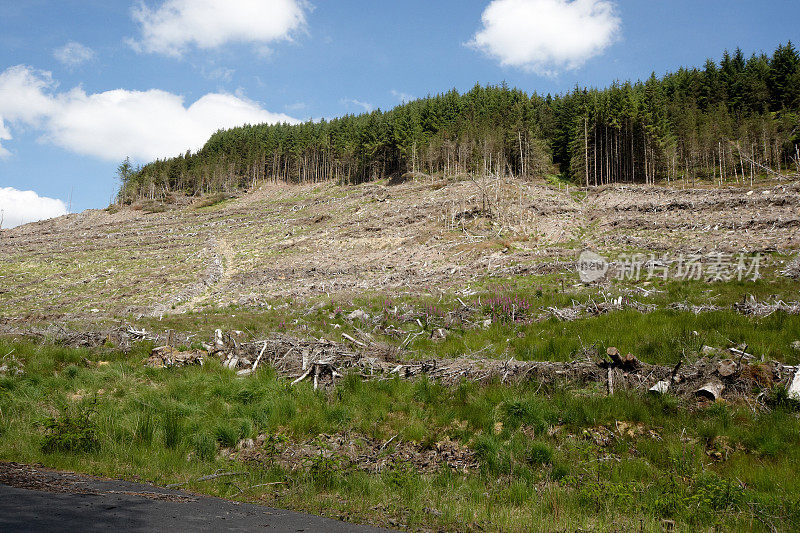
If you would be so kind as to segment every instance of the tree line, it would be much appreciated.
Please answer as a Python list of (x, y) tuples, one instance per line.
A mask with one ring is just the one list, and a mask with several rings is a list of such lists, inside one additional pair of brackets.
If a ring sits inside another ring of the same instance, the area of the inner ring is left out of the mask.
[(127, 202), (144, 197), (155, 198), (177, 191), (195, 194), (246, 188), (265, 181), (303, 183), (331, 180), (352, 184), (410, 172), (450, 175), (469, 173), (507, 175), (531, 178), (555, 174), (587, 186), (624, 182), (652, 183), (659, 180), (698, 179), (741, 182), (765, 173), (779, 175), (797, 172), (800, 156), (800, 57), (792, 43), (779, 46), (772, 55), (754, 54), (747, 59), (739, 48), (732, 54), (726, 51), (720, 61), (707, 60), (703, 68), (684, 68), (659, 78), (654, 74), (645, 81), (618, 83), (604, 89), (576, 88), (566, 94), (541, 96), (506, 86), (476, 86), (462, 95), (455, 90), (405, 103), (393, 109), (299, 124), (249, 125), (216, 132), (198, 152), (155, 161), (135, 169), (126, 164), (120, 175), (119, 201)]

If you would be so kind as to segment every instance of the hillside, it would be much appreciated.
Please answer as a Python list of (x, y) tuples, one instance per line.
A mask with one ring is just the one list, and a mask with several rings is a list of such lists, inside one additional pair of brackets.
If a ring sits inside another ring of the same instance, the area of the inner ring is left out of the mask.
[[(635, 184), (580, 188), (558, 181), (432, 178), (421, 174), (400, 184), (268, 184), (235, 195), (173, 196), (169, 203), (142, 201), (3, 230), (0, 254), (0, 353), (0, 459), (137, 481), (381, 526), (414, 530), (536, 530), (695, 531), (711, 524), (718, 530), (792, 531), (799, 518), (797, 465), (800, 424), (794, 392), (800, 359), (800, 311), (797, 252), (800, 247), (800, 185), (771, 179), (744, 186), (691, 188), (691, 181), (662, 186)], [(595, 278), (579, 258), (586, 248), (607, 258), (608, 271)]]
[(59, 320), (158, 316), (237, 304), (257, 308), (280, 298), (307, 301), (371, 294), (407, 295), (464, 293), (493, 281), (536, 275), (562, 280), (570, 286), (578, 281), (574, 263), (584, 247), (613, 258), (624, 251), (650, 254), (765, 253), (765, 269), (780, 263), (780, 254), (792, 254), (800, 245), (800, 195), (796, 184), (696, 189), (665, 188), (640, 185), (612, 186), (585, 191), (563, 185), (548, 185), (508, 178), (504, 180), (413, 180), (395, 186), (372, 182), (355, 187), (330, 184), (270, 185), (205, 208), (201, 200), (180, 197), (174, 204), (141, 204), (119, 210), (89, 211), (4, 231), (4, 246), (0, 254), (4, 282), (1, 297), (5, 320)]

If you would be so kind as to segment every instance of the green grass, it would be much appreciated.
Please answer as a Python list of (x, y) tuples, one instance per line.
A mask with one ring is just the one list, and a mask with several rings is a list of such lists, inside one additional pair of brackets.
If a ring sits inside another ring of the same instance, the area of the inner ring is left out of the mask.
[[(137, 321), (148, 330), (171, 329), (196, 332), (209, 332), (218, 327), (245, 331), (250, 337), (261, 338), (279, 332), (300, 336), (343, 341), (342, 333), (359, 338), (361, 329), (377, 340), (399, 348), (411, 336), (405, 347), (410, 358), (475, 356), (524, 360), (569, 361), (585, 357), (584, 350), (593, 348), (601, 353), (610, 345), (652, 364), (674, 365), (679, 360), (697, 358), (704, 345), (722, 349), (743, 344), (756, 356), (792, 364), (800, 363), (800, 354), (791, 344), (800, 339), (800, 316), (779, 312), (763, 318), (745, 316), (732, 307), (750, 293), (760, 300), (797, 301), (797, 281), (782, 279), (711, 284), (699, 282), (648, 284), (646, 289), (659, 291), (647, 297), (624, 291), (630, 284), (603, 289), (581, 286), (562, 286), (559, 279), (552, 275), (488, 282), (470, 297), (445, 292), (400, 297), (377, 293), (350, 298), (316, 298), (301, 303), (288, 300), (272, 300), (270, 310), (239, 307), (208, 308), (201, 312)], [(629, 308), (596, 316), (587, 316), (570, 322), (547, 316), (547, 308), (566, 308), (576, 303), (601, 302), (624, 295), (630, 300), (655, 306), (655, 311), (644, 313)], [(494, 309), (488, 302), (499, 296), (527, 303), (528, 309), (512, 317), (508, 311)], [(719, 306), (721, 310), (698, 313), (668, 309), (673, 302)], [(347, 315), (355, 309), (362, 309), (372, 317), (369, 322), (347, 320)], [(431, 339), (433, 332), (441, 327), (448, 332), (445, 340)], [(459, 315), (463, 303), (474, 310), (466, 316)], [(482, 325), (487, 318), (493, 321), (487, 328)], [(387, 329), (404, 333), (386, 334)]]
[[(748, 406), (717, 404), (702, 409), (676, 400), (621, 393), (610, 397), (585, 390), (465, 383), (449, 388), (427, 380), (366, 382), (350, 374), (334, 390), (314, 392), (309, 385), (291, 387), (267, 368), (244, 380), (213, 362), (200, 367), (166, 370), (147, 369), (141, 364), (150, 347), (144, 343), (127, 355), (112, 349), (77, 350), (37, 344), (0, 342), (0, 353), (13, 350), (25, 373), (0, 377), (0, 458), (102, 475), (143, 479), (162, 484), (187, 482), (187, 488), (225, 497), (255, 501), (363, 522), (445, 530), (662, 530), (662, 520), (674, 520), (677, 530), (794, 530), (800, 521), (800, 479), (795, 475), (800, 456), (800, 420), (789, 407), (756, 413)], [(343, 431), (385, 442), (391, 438), (427, 447), (448, 438), (472, 448), (479, 460), (479, 470), (466, 474), (444, 469), (425, 475), (403, 462), (376, 474), (355, 469), (343, 456), (319, 457), (288, 470), (266, 462), (237, 464), (217, 454), (221, 448), (233, 448), (240, 440), (268, 434), (265, 453), (274, 439), (298, 442)], [(221, 469), (239, 472), (240, 476), (197, 482), (198, 477)], [(618, 434), (606, 447), (598, 445), (593, 435), (602, 427)]]

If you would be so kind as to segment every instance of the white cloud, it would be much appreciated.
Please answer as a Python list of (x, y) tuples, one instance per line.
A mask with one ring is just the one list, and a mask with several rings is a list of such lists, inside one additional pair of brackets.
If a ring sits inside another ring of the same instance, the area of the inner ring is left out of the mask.
[(543, 75), (551, 76), (562, 70), (572, 70), (580, 67), (589, 59), (600, 54), (619, 37), (622, 23), (615, 10), (615, 2), (611, 0), (493, 0), (482, 13), (483, 26), (468, 44), (499, 60), (503, 66), (510, 66)]
[(60, 216), (67, 214), (67, 208), (62, 200), (45, 197), (40, 197), (35, 191), (21, 191), (10, 187), (0, 188), (0, 211), (2, 211), (2, 228), (8, 228), (27, 223)]
[[(10, 132), (4, 124), (0, 120), (0, 141), (11, 140), (12, 138)], [(0, 144), (0, 160), (11, 155), (11, 153)]]
[(205, 67), (201, 67), (201, 73), (206, 79), (224, 82), (231, 82), (236, 71), (237, 70), (223, 67), (208, 69)]
[(412, 95), (392, 89), (390, 92), (394, 98), (395, 98), (401, 103), (405, 103), (409, 102), (415, 98)]
[(370, 112), (374, 110), (374, 106), (370, 103), (362, 101), (355, 99), (343, 99), (339, 102), (348, 107), (353, 107), (353, 106), (362, 108), (366, 112)]
[(290, 116), (266, 111), (259, 104), (240, 95), (209, 93), (187, 106), (182, 96), (160, 90), (134, 91), (119, 89), (88, 95), (81, 87), (59, 93), (49, 73), (36, 71), (28, 66), (17, 66), (0, 73), (0, 140), (9, 140), (11, 136), (5, 121), (12, 126), (29, 126), (41, 132), (41, 139), (77, 153), (117, 161), (127, 156), (144, 161), (177, 155), (189, 149), (198, 150), (213, 132), (221, 128), (228, 128), (250, 123), (299, 122)]
[(53, 54), (56, 59), (67, 67), (75, 67), (93, 59), (96, 53), (90, 48), (78, 42), (71, 41), (63, 46), (54, 50)]
[(8, 68), (0, 74), (0, 125), (3, 119), (11, 121), (21, 121), (35, 126), (39, 124), (42, 119), (54, 111), (54, 100), (45, 93), (50, 88), (55, 86), (50, 73), (36, 70), (23, 65)]
[(141, 25), (141, 40), (130, 42), (136, 50), (179, 57), (191, 46), (203, 49), (215, 48), (230, 42), (245, 42), (257, 44), (261, 51), (265, 44), (289, 39), (297, 32), (305, 28), (306, 21), (305, 16), (308, 6), (305, 0), (166, 0), (159, 8), (151, 9), (141, 2), (133, 11), (133, 18)]

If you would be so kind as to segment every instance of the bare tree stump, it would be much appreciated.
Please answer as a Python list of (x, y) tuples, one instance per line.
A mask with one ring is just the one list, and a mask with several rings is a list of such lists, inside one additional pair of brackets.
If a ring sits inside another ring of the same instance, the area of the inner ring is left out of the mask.
[(725, 359), (727, 360), (720, 361), (718, 365), (718, 373), (723, 377), (727, 377), (731, 376), (737, 372), (737, 363), (730, 359)]

